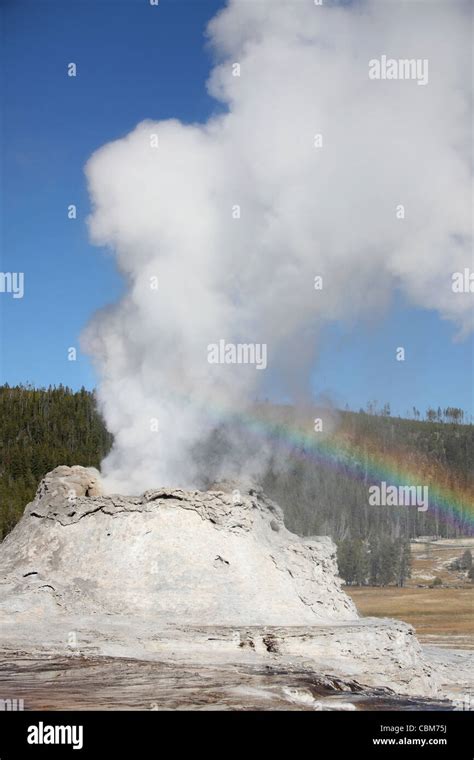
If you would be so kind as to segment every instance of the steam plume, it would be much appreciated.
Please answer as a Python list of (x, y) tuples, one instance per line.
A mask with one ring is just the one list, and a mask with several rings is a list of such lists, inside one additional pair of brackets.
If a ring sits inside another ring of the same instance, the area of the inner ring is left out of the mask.
[[(269, 387), (293, 398), (307, 398), (309, 378), (321, 327), (330, 322), (380, 314), (398, 290), (414, 305), (433, 310), (456, 324), (461, 337), (473, 328), (469, 294), (452, 293), (451, 274), (470, 266), (471, 162), (469, 147), (469, 7), (464, 3), (399, 3), (370, 0), (349, 5), (315, 5), (309, 0), (233, 1), (209, 23), (208, 35), (217, 60), (208, 84), (210, 93), (226, 107), (203, 124), (183, 124), (176, 120), (141, 122), (130, 134), (99, 149), (85, 166), (92, 203), (90, 230), (92, 242), (111, 247), (128, 288), (119, 303), (96, 314), (83, 335), (84, 346), (94, 356), (100, 379), (99, 402), (116, 444), (102, 466), (110, 488), (139, 491), (155, 485), (197, 485), (202, 477), (195, 450), (219, 421), (243, 411)], [(268, 369), (259, 372), (251, 365), (208, 363), (208, 345), (220, 341), (268, 345)], [(429, 60), (429, 82), (421, 87), (415, 80), (373, 80), (368, 77), (369, 60), (382, 57)], [(322, 276), (323, 288), (315, 291), (314, 276)], [(397, 218), (398, 205), (403, 204), (406, 218)]]

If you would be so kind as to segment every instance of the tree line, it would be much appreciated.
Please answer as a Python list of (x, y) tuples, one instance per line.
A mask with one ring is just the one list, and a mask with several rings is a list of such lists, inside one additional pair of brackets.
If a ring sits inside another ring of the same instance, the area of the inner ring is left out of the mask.
[(386, 586), (392, 584), (403, 587), (407, 579), (411, 577), (411, 568), (412, 562), (410, 540), (401, 538), (393, 540), (387, 537), (377, 538), (367, 540), (347, 538), (338, 544), (338, 561), (339, 573), (347, 585), (355, 585)]
[[(330, 535), (338, 542), (348, 538), (369, 539), (374, 536), (385, 536), (390, 539), (413, 538), (424, 535), (452, 538), (473, 534), (472, 516), (474, 487), (474, 426), (470, 424), (449, 424), (348, 411), (336, 413), (334, 424), (338, 437), (351, 442), (350, 446), (329, 463), (318, 461), (311, 444), (297, 443), (288, 448), (286, 430), (298, 424), (293, 409), (261, 411), (276, 420), (269, 445), (272, 452), (263, 483), (265, 491), (284, 508), (288, 529), (303, 535)], [(428, 485), (430, 495), (440, 489), (454, 496), (439, 511), (431, 508), (424, 512), (409, 506), (369, 506), (368, 490), (373, 481), (372, 464), (378, 461), (390, 461), (390, 475), (404, 483), (406, 468), (416, 468), (418, 484)]]
[[(392, 417), (387, 404), (380, 413), (372, 402), (372, 413), (333, 410), (333, 424), (338, 435), (351, 441), (354, 446), (329, 465), (317, 459), (307, 443), (289, 441), (288, 430), (295, 430), (302, 421), (314, 418), (312, 411), (267, 403), (255, 406), (251, 416), (264, 421), (262, 428), (270, 430), (266, 440), (252, 438), (247, 429), (242, 432), (236, 446), (239, 452), (245, 450), (249, 461), (258, 459), (264, 449), (266, 466), (260, 483), (269, 496), (283, 507), (287, 528), (301, 535), (331, 535), (338, 544), (347, 540), (361, 541), (410, 539), (422, 535), (456, 537), (472, 534), (472, 498), (466, 495), (474, 492), (474, 425)], [(27, 503), (32, 500), (39, 482), (46, 473), (61, 464), (98, 467), (112, 445), (112, 440), (97, 409), (94, 394), (84, 389), (75, 392), (61, 385), (44, 389), (3, 385), (0, 390), (0, 538), (9, 532), (21, 516)], [(417, 511), (416, 507), (370, 506), (368, 502), (368, 488), (370, 481), (370, 464), (375, 455), (389, 456), (395, 468), (401, 450), (400, 473), (407, 462), (415, 457), (423, 483), (430, 485), (436, 475), (436, 483), (460, 495), (451, 515), (448, 504), (444, 514)], [(220, 436), (216, 430), (208, 442), (199, 443), (199, 456), (211, 482), (225, 459), (229, 436)], [(367, 577), (384, 577), (385, 570), (380, 572)], [(373, 547), (370, 556), (376, 557), (377, 553)]]
[[(455, 424), (472, 423), (472, 416), (468, 416), (462, 408), (451, 406), (443, 408), (439, 406), (437, 408), (429, 407), (425, 410), (424, 414), (416, 406), (412, 406), (411, 410), (407, 410), (406, 415), (407, 419), (411, 417), (415, 420), (420, 420), (424, 419), (431, 422), (442, 422), (448, 424)], [(377, 401), (369, 401), (365, 410), (361, 408), (358, 413), (367, 413), (373, 416), (391, 416), (391, 411), (390, 404), (386, 403), (380, 408)], [(350, 411), (348, 406), (346, 404), (346, 411)]]
[(98, 467), (102, 459), (110, 449), (112, 438), (106, 430), (102, 419), (97, 411), (94, 396), (83, 388), (76, 392), (61, 385), (44, 389), (37, 389), (27, 385), (11, 387), (7, 384), (0, 387), (0, 538), (4, 537), (14, 526), (21, 516), (27, 503), (32, 500), (40, 480), (45, 474), (59, 465), (78, 465)]

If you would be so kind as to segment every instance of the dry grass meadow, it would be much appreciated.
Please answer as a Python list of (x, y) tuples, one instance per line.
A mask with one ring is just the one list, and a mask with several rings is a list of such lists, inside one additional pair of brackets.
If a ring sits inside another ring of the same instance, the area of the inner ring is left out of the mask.
[[(466, 548), (470, 548), (474, 555), (474, 539), (455, 539), (412, 544), (413, 565), (411, 578), (405, 588), (389, 587), (346, 587), (346, 591), (353, 599), (361, 615), (366, 616), (399, 618), (414, 626), (418, 636), (423, 643), (455, 648), (474, 649), (474, 584), (466, 578), (465, 574), (448, 569), (449, 562), (461, 555)], [(441, 579), (443, 586), (430, 587), (436, 577)]]

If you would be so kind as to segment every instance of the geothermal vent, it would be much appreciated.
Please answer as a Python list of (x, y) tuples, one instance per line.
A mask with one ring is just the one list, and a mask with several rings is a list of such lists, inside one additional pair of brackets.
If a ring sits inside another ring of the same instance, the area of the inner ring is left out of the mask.
[(259, 491), (154, 489), (139, 496), (102, 495), (99, 472), (77, 466), (59, 467), (45, 477), (19, 523), (0, 546), (0, 650), (8, 653), (27, 652), (35, 656), (74, 655), (116, 657), (190, 664), (222, 662), (228, 666), (294, 668), (353, 679), (366, 686), (387, 687), (401, 693), (432, 694), (437, 690), (435, 672), (426, 660), (411, 627), (399, 621), (359, 618), (337, 575), (336, 546), (328, 537), (301, 538), (286, 530), (280, 508)]
[(57, 467), (41, 482), (34, 501), (28, 505), (22, 519), (5, 541), (0, 552), (0, 573), (15, 583), (15, 595), (23, 607), (28, 598), (35, 607), (46, 603), (49, 609), (80, 614), (90, 612), (145, 616), (161, 623), (211, 625), (310, 625), (326, 620), (345, 620), (357, 617), (354, 605), (342, 590), (337, 573), (335, 544), (328, 538), (300, 538), (285, 529), (281, 509), (260, 492), (189, 491), (161, 489), (148, 491), (139, 497), (101, 495), (97, 471), (77, 467)]

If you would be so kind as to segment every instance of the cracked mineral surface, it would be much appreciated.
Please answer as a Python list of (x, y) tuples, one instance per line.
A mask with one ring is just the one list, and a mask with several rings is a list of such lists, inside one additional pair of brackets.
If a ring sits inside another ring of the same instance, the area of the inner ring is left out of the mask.
[(358, 689), (390, 689), (393, 693), (443, 698), (460, 678), (461, 668), (452, 669), (445, 653), (442, 664), (436, 652), (424, 653), (410, 626), (395, 620), (360, 618), (353, 603), (343, 591), (337, 572), (335, 544), (327, 537), (300, 538), (286, 530), (281, 509), (257, 489), (230, 493), (220, 490), (202, 492), (162, 488), (145, 492), (142, 496), (103, 495), (98, 471), (77, 466), (59, 467), (45, 477), (19, 523), (0, 546), (0, 652), (10, 660), (12, 656), (45, 657), (117, 658), (168, 664), (185, 673), (187, 667), (231, 669), (238, 665), (248, 669), (269, 669), (279, 673), (294, 668), (310, 677), (343, 679), (356, 683)]

